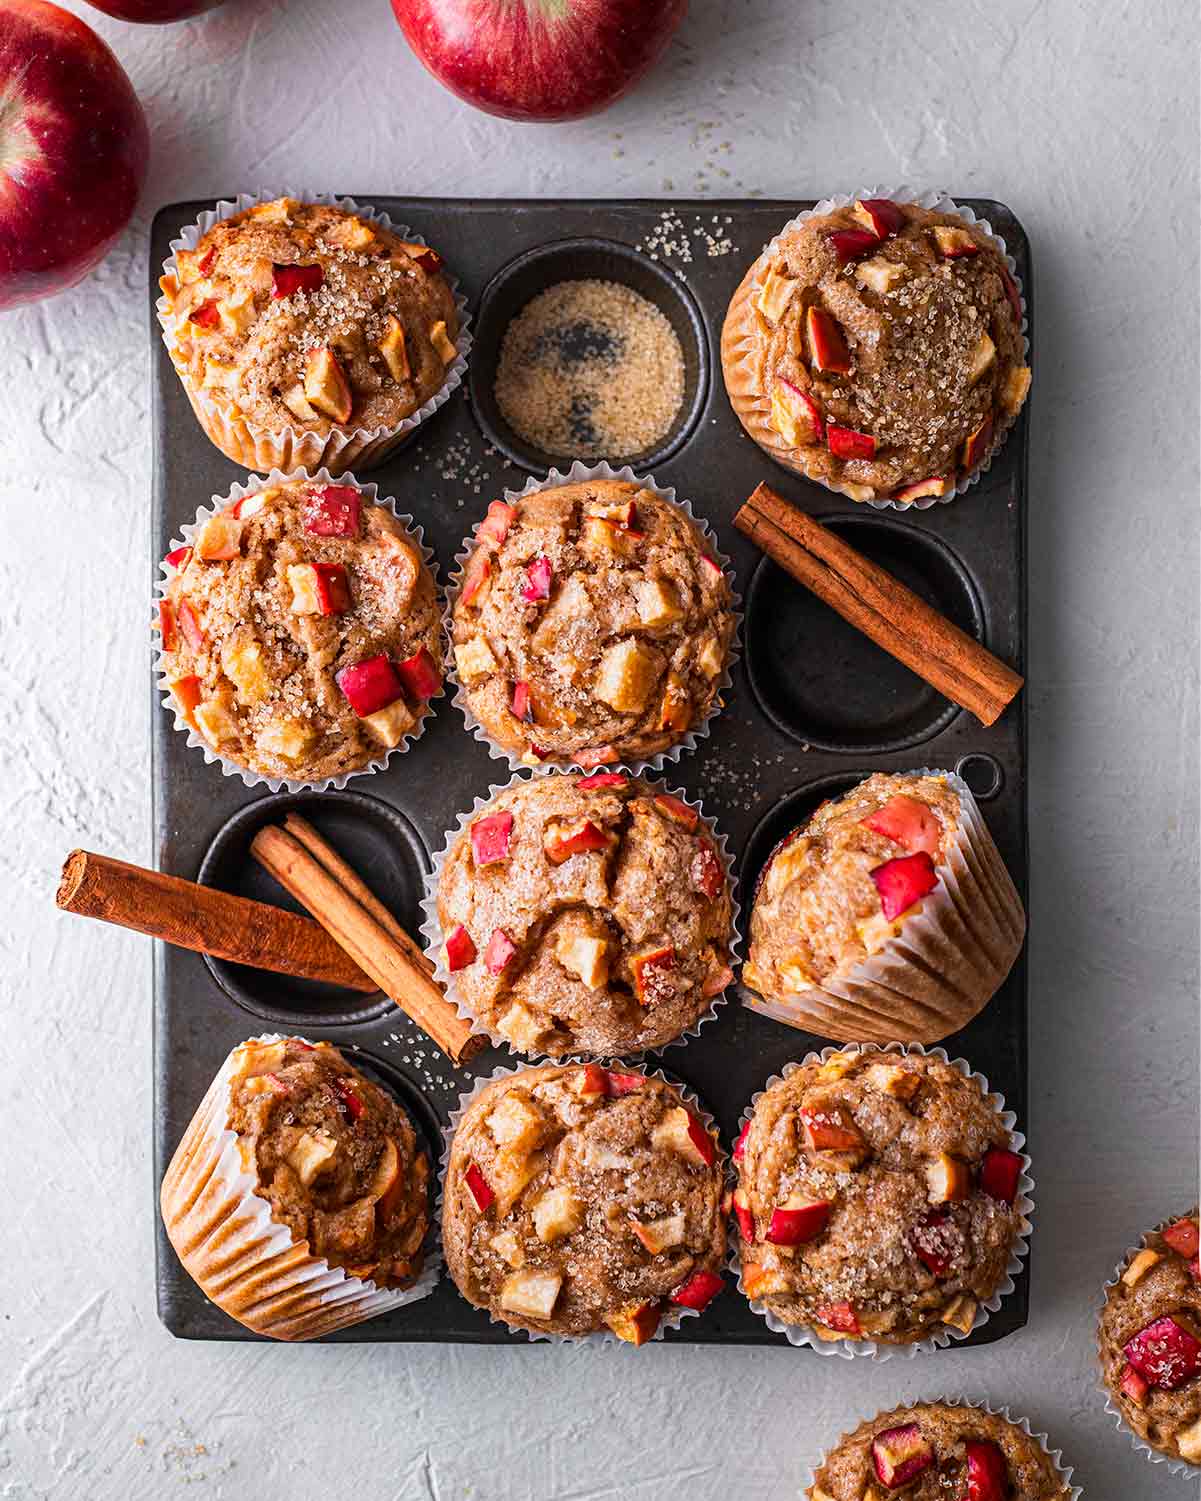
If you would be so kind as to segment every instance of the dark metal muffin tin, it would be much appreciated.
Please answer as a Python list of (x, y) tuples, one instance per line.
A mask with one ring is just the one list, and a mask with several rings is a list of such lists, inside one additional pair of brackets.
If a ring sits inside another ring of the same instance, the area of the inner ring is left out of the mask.
[[(872, 511), (781, 470), (744, 436), (723, 392), (717, 348), (727, 302), (749, 263), (800, 203), (390, 199), (358, 194), (443, 252), (473, 306), (475, 348), (470, 389), (502, 452), (484, 438), (466, 396), (450, 400), (372, 479), (420, 522), (445, 578), (464, 536), (492, 499), (543, 469), (502, 428), (482, 374), (493, 365), (505, 324), (535, 291), (560, 279), (604, 275), (624, 280), (663, 306), (684, 342), (690, 393), (680, 420), (647, 472), (691, 501), (732, 559), (744, 604), (743, 653), (729, 702), (695, 752), (668, 766), (662, 780), (703, 799), (738, 859), (744, 930), (754, 884), (770, 848), (824, 797), (838, 793), (871, 769), (958, 768), (977, 792), (991, 830), (1023, 896), (1027, 877), (1025, 696), (989, 730), (949, 704), (780, 572), (730, 525), (734, 512), (761, 479), (827, 522), (1022, 672), (1025, 664), (1025, 519), (1027, 420), (1023, 414), (988, 473), (964, 496), (922, 512)], [(176, 732), (154, 692), (152, 812), (160, 868), (288, 906), (290, 902), (246, 855), (255, 827), (298, 805), (362, 873), (412, 932), (429, 861), (462, 810), (509, 774), (469, 733), (447, 697), (418, 743), (381, 772), (353, 780), (347, 792), (274, 796), (223, 776)], [(271, 1029), (330, 1039), (399, 1093), (438, 1160), (441, 1124), (474, 1077), (520, 1060), (491, 1049), (458, 1071), (387, 1000), (290, 980), (155, 946), (155, 1186), (219, 1064), (237, 1041)], [(693, 1086), (718, 1120), (727, 1146), (743, 1106), (770, 1074), (827, 1042), (750, 1013), (734, 993), (698, 1036), (649, 1059)], [(197, 508), (245, 476), (202, 435), (169, 361), (151, 311), (154, 448), (153, 570)], [(943, 1045), (983, 1073), (1027, 1124), (1026, 954), (982, 1014)], [(522, 1342), (466, 1303), (446, 1276), (429, 1298), (330, 1337), (338, 1341)], [(181, 1267), (159, 1225), (156, 1246), (159, 1316), (176, 1336), (206, 1339), (255, 1339), (205, 1299)], [(733, 1286), (667, 1340), (783, 1346)], [(1027, 237), (1004, 205), (972, 199), (1014, 254), (1030, 312), (1032, 293)], [(171, 238), (207, 205), (182, 202), (158, 213), (151, 237), (151, 305)], [(1029, 1273), (1023, 1268), (1014, 1291), (968, 1343), (992, 1342), (1026, 1323)], [(682, 223), (669, 237), (690, 242), (692, 260), (648, 258), (633, 248), (659, 235), (665, 210)], [(707, 255), (704, 231), (732, 240), (731, 254)]]

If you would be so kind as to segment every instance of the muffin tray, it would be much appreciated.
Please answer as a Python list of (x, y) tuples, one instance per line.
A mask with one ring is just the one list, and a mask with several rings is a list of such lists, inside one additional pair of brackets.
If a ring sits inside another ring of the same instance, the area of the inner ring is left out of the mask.
[[(873, 511), (781, 470), (744, 435), (726, 399), (717, 356), (723, 315), (747, 264), (800, 205), (794, 201), (567, 201), (397, 199), (356, 194), (438, 247), (469, 299), (475, 345), (467, 384), (370, 478), (423, 526), (444, 582), (457, 549), (490, 500), (524, 484), (538, 456), (504, 429), (490, 392), (503, 327), (536, 290), (568, 277), (603, 276), (626, 282), (661, 306), (682, 338), (688, 387), (680, 418), (645, 471), (692, 503), (732, 560), (745, 617), (731, 695), (705, 738), (659, 778), (702, 800), (735, 854), (744, 933), (755, 881), (772, 846), (822, 800), (874, 770), (957, 768), (972, 788), (1023, 898), (1027, 876), (1025, 695), (989, 730), (948, 703), (776, 568), (731, 526), (733, 514), (761, 479), (812, 512), (1023, 673), (1026, 629), (1025, 514), (1027, 418), (1024, 412), (987, 474), (965, 496), (922, 512)], [(247, 854), (255, 830), (295, 806), (314, 822), (414, 934), (431, 855), (475, 797), (508, 779), (445, 696), (420, 741), (381, 772), (353, 779), (345, 792), (273, 794), (224, 776), (178, 733), (153, 692), (153, 820), (159, 868), (267, 901), (292, 904)], [(286, 1030), (331, 1041), (396, 1092), (426, 1136), (436, 1164), (444, 1121), (474, 1077), (520, 1060), (491, 1048), (458, 1070), (388, 1001), (254, 971), (157, 944), (154, 971), (154, 1194), (186, 1125), (230, 1047), (253, 1034)], [(206, 206), (183, 202), (162, 209), (152, 226), (150, 308), (154, 437), (152, 581), (172, 538), (199, 507), (245, 476), (202, 435), (164, 350), (152, 308), (170, 240)], [(826, 1042), (747, 1011), (735, 988), (699, 1034), (646, 1060), (689, 1084), (717, 1118), (728, 1150), (742, 1108), (769, 1076)], [(972, 1024), (943, 1043), (951, 1057), (966, 1057), (1027, 1127), (1027, 977), (1024, 951), (1003, 987)], [(446, 1275), (429, 1298), (329, 1337), (336, 1341), (527, 1343), (465, 1302)], [(256, 1339), (206, 1300), (181, 1267), (155, 1215), (158, 1314), (176, 1336), (200, 1339)], [(731, 1284), (700, 1318), (687, 1319), (666, 1340), (785, 1346)], [(1011, 211), (994, 201), (959, 199), (991, 222), (1015, 258), (1033, 324), (1028, 240)], [(966, 1343), (992, 1342), (1027, 1322), (1028, 1259), (1012, 1295)]]

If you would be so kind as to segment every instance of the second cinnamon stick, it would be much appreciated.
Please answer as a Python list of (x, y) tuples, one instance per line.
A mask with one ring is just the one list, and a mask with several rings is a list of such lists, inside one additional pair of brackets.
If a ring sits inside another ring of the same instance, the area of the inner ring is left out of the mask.
[(962, 708), (969, 710), (986, 726), (993, 724), (1023, 685), (1024, 679), (893, 576), (762, 483), (735, 516), (734, 524), (773, 560), (877, 644)]

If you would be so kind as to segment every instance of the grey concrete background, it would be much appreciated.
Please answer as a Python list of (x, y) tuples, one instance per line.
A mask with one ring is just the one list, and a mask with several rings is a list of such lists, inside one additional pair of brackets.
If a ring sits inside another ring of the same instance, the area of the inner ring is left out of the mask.
[[(118, 49), (151, 115), (156, 155), (141, 215), (107, 265), (76, 291), (5, 319), (0, 353), (0, 745), (8, 807), (0, 860), (3, 893), (0, 1133), (6, 1254), (0, 1264), (0, 1498), (117, 1498), (329, 1496), (398, 1501), (646, 1501), (794, 1496), (821, 1447), (879, 1406), (950, 1390), (1014, 1406), (1065, 1448), (1091, 1501), (1132, 1501), (1197, 1493), (1150, 1465), (1109, 1424), (1093, 1385), (1092, 1327), (1101, 1282), (1139, 1229), (1197, 1197), (1197, 30), (1194, 7), (1148, 0), (1101, 6), (1082, 1), (698, 0), (664, 66), (630, 99), (595, 121), (555, 128), (507, 126), (461, 107), (422, 74), (381, 0), (232, 0), (214, 15), (170, 29), (128, 27), (70, 0)], [(1003, 1344), (928, 1360), (843, 1363), (786, 1351), (224, 1347), (175, 1343), (155, 1320), (151, 1254), (149, 947), (143, 940), (55, 915), (52, 897), (60, 857), (75, 843), (149, 860), (147, 634), (148, 453), (145, 228), (160, 202), (290, 182), (365, 193), (582, 195), (817, 194), (890, 178), (1010, 202), (1033, 240), (1040, 316), (1031, 479), (1032, 1120), (1040, 1205), (1030, 1326)]]

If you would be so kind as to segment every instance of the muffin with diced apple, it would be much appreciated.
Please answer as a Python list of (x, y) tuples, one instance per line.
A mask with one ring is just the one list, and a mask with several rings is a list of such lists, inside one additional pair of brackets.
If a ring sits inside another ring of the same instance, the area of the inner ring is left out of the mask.
[(476, 532), (453, 607), (454, 665), (469, 714), (512, 761), (589, 767), (620, 762), (643, 763), (676, 745), (716, 709), (735, 631), (731, 589), (725, 574), (691, 517), (672, 501), (628, 481), (596, 479), (556, 486), (491, 505)]
[(411, 419), (447, 386), (449, 372), (458, 370), (459, 323), (456, 302), (435, 249), (402, 239), (385, 218), (324, 203), (303, 203), (284, 197), (220, 217), (189, 246), (176, 250), (164, 271), (159, 314), (168, 351), (205, 433), (229, 458), (252, 469), (324, 467), (334, 474), (379, 463), (415, 425)]
[(729, 876), (712, 827), (696, 808), (658, 785), (616, 771), (517, 778), (480, 809), (450, 844), (437, 879), (436, 910), (442, 960), (454, 994), (484, 1028), (520, 1053), (558, 1057), (577, 1052), (611, 1057), (663, 1046), (698, 1024), (731, 981), (732, 900)]
[(906, 1346), (955, 1331), (964, 1336), (986, 1317), (985, 1305), (1004, 1289), (1019, 1242), (1029, 1228), (1020, 1181), (1028, 1163), (994, 1097), (986, 1096), (977, 1079), (939, 1056), (856, 1047), (793, 1065), (757, 1098), (734, 1152), (739, 1182), (733, 1198), (744, 1292), (783, 1325), (805, 1330), (814, 1338)]
[(871, 198), (794, 219), (755, 261), (731, 301), (722, 334), (722, 360), (729, 400), (750, 436), (780, 463), (856, 500), (929, 504), (954, 492), (995, 453), (1021, 409), (1030, 387), (1020, 296), (1001, 244), (981, 224), (941, 207)]
[(873, 774), (843, 796), (822, 803), (809, 820), (778, 843), (759, 876), (751, 915), (749, 954), (742, 973), (748, 1005), (789, 1024), (838, 1041), (934, 1042), (963, 1027), (983, 1008), (1007, 976), (1021, 948), (1026, 925), (1023, 905), (968, 787), (958, 775), (936, 771)]
[(1114, 1281), (1108, 1285), (1098, 1327), (1098, 1344), (1104, 1384), (1122, 1420), (1147, 1446), (1170, 1459), (1201, 1467), (1201, 1271), (1198, 1260), (1200, 1243), (1197, 1209), (1144, 1235), (1141, 1245), (1129, 1253)]
[(724, 1159), (713, 1131), (673, 1085), (660, 1078), (588, 1064), (527, 1069), (497, 1077), (474, 1095), (453, 1133), (443, 1185), (443, 1240), (448, 1267), (463, 1297), (496, 1319), (532, 1332), (577, 1337), (603, 1332), (640, 1346), (689, 1309), (700, 1312), (722, 1290)]
[(898, 1408), (866, 1421), (846, 1436), (825, 1457), (805, 1495), (807, 1501), (881, 1501), (894, 1494), (906, 1501), (1069, 1501), (1080, 1492), (1070, 1484), (1071, 1470), (1062, 1468), (1041, 1437), (1001, 1413), (965, 1403), (931, 1402)]
[(168, 579), (158, 606), (163, 678), (179, 718), (223, 761), (267, 779), (314, 784), (370, 768), (415, 737), (442, 682), (441, 617), (433, 578), (419, 540), (390, 509), (351, 481), (334, 484), (301, 475), (269, 483), (202, 516), (188, 541), (163, 560)]
[(164, 1176), (160, 1198), (164, 1227), (181, 1261), (203, 1292), (233, 1318), (258, 1333), (285, 1340), (309, 1339), (411, 1302), (434, 1284), (423, 1251), (430, 1222), (429, 1162), (408, 1116), (391, 1095), (351, 1066), (334, 1046), (293, 1037), (265, 1037), (243, 1042), (232, 1051), (188, 1126)]

